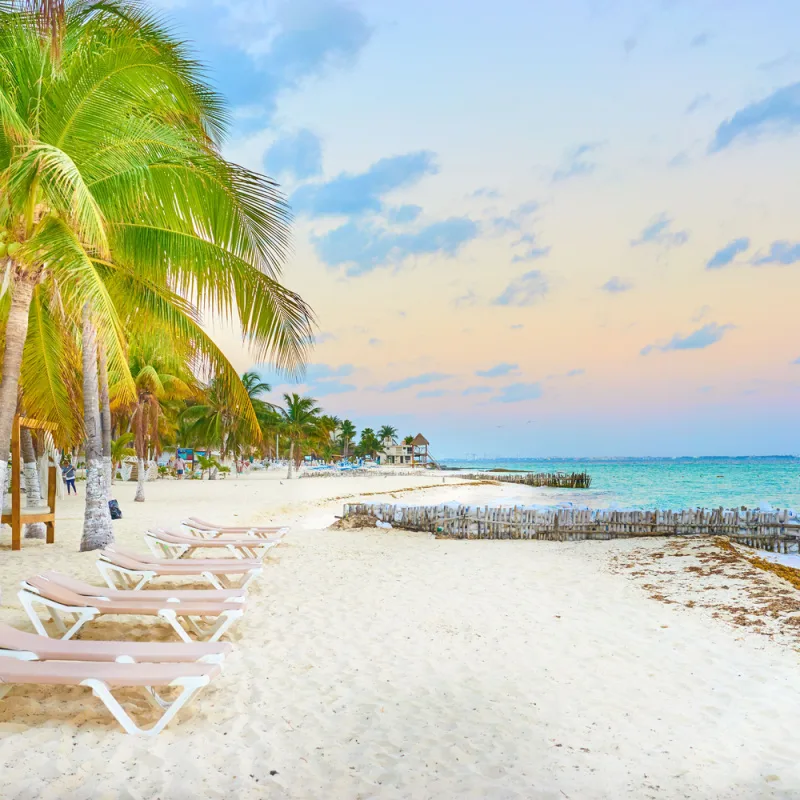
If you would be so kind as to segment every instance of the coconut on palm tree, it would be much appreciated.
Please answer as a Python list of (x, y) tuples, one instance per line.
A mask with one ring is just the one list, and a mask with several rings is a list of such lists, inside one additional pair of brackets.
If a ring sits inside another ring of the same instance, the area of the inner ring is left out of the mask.
[[(125, 330), (111, 287), (129, 283), (150, 291), (151, 301), (141, 313), (178, 306), (189, 316), (202, 305), (241, 323), (243, 335), (260, 360), (270, 359), (289, 369), (300, 363), (310, 340), (310, 311), (301, 299), (278, 282), (287, 243), (286, 207), (273, 182), (222, 159), (219, 148), (225, 130), (226, 114), (219, 96), (210, 88), (199, 65), (155, 16), (138, 3), (119, 0), (57, 2), (32, 0), (33, 14), (7, 2), (0, 4), (0, 254), (6, 258), (0, 318), (5, 324), (2, 381), (0, 385), (0, 486), (4, 481), (12, 425), (31, 316), (44, 311), (51, 324), (39, 337), (46, 348), (61, 324), (83, 348), (83, 404), (89, 478), (82, 550), (104, 546), (112, 536), (103, 486), (103, 429), (98, 416), (97, 355), (104, 352), (109, 372), (117, 377), (117, 392), (132, 400), (136, 391), (124, 358)], [(50, 370), (51, 398), (25, 390), (30, 414), (48, 419), (54, 398), (63, 415), (66, 406), (55, 369)]]

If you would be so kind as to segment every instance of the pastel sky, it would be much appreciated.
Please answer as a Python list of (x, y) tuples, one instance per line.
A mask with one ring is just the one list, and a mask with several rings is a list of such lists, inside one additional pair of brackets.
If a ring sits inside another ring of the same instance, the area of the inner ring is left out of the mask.
[[(368, 426), (392, 423), (404, 433), (424, 432), (438, 457), (765, 454), (800, 452), (796, 409), (800, 400), (800, 45), (800, 4), (792, 0), (435, 0), (291, 0), (159, 0), (179, 32), (192, 42), (234, 110), (234, 135), (225, 152), (234, 160), (277, 178), (295, 214), (294, 249), (285, 280), (312, 304), (320, 330), (304, 382), (297, 385), (255, 364), (274, 384), (276, 396), (289, 389), (310, 393), (330, 412)], [(255, 366), (232, 333), (217, 329), (227, 351), (241, 370)]]

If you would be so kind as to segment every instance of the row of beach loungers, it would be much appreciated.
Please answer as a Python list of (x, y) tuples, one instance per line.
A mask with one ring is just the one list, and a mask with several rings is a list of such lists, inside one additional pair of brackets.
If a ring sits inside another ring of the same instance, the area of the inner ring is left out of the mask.
[[(17, 684), (40, 684), (90, 687), (128, 734), (158, 735), (188, 701), (218, 675), (233, 646), (218, 641), (246, 610), (246, 587), (262, 570), (263, 556), (280, 542), (288, 529), (284, 527), (225, 527), (194, 518), (182, 521), (188, 532), (173, 532), (160, 529), (147, 531), (144, 538), (153, 555), (144, 555), (116, 548), (101, 551), (97, 565), (109, 588), (98, 587), (51, 570), (24, 581), (18, 596), (37, 633), (31, 634), (0, 623), (0, 700)], [(76, 641), (72, 639), (85, 624), (107, 615), (151, 617), (168, 623), (181, 642)], [(147, 700), (161, 715), (149, 729), (139, 727), (113, 694), (119, 688), (141, 688)], [(160, 578), (173, 579), (180, 577), (209, 582), (211, 589), (152, 589), (144, 587)], [(197, 558), (197, 551), (209, 549), (228, 554), (222, 558)], [(178, 688), (178, 695), (168, 700), (161, 693)]]

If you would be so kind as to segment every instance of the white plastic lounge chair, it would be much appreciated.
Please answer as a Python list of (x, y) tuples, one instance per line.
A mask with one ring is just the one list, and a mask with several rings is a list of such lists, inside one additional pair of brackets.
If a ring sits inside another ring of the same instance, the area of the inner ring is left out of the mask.
[[(87, 686), (102, 701), (128, 734), (155, 736), (170, 722), (184, 705), (220, 672), (220, 666), (216, 664), (176, 663), (124, 663), (85, 661), (25, 661), (14, 658), (0, 658), (0, 700), (17, 684)], [(142, 687), (146, 698), (162, 715), (152, 727), (145, 729), (138, 726), (113, 695), (113, 690), (122, 687)], [(171, 702), (164, 699), (156, 690), (167, 687), (181, 687), (178, 696)]]
[(157, 578), (182, 578), (204, 580), (217, 589), (233, 588), (242, 590), (246, 588), (252, 580), (262, 572), (261, 562), (257, 560), (228, 558), (222, 559), (163, 559), (122, 550), (116, 547), (101, 551), (96, 566), (110, 588), (120, 588), (138, 591)]
[(234, 539), (218, 537), (212, 538), (206, 538), (159, 529), (150, 529), (145, 535), (145, 540), (152, 553), (157, 556), (161, 555), (171, 558), (185, 558), (193, 556), (196, 551), (208, 549), (218, 551), (227, 551), (236, 558), (248, 558), (261, 560), (269, 549), (276, 546), (278, 542), (252, 537), (245, 537)]
[[(218, 640), (244, 612), (245, 603), (185, 601), (180, 602), (140, 599), (112, 600), (104, 596), (88, 597), (77, 594), (42, 576), (37, 576), (24, 582), (18, 596), (36, 631), (43, 636), (50, 636), (38, 614), (39, 607), (46, 610), (62, 639), (70, 639), (89, 621), (101, 615), (127, 615), (155, 616), (167, 622), (184, 642), (192, 642), (188, 630), (192, 631), (202, 640), (213, 642)], [(61, 614), (72, 614), (75, 621), (68, 629)], [(214, 621), (209, 623), (204, 622), (205, 618)]]
[(175, 602), (179, 603), (189, 601), (206, 601), (230, 603), (244, 602), (247, 593), (240, 588), (236, 589), (223, 589), (201, 590), (192, 589), (146, 590), (124, 590), (94, 586), (66, 575), (53, 571), (45, 571), (40, 576), (56, 583), (61, 586), (82, 596), (93, 598), (100, 596), (119, 601), (128, 600), (146, 600)]
[(223, 664), (224, 660), (234, 649), (230, 643), (217, 642), (213, 643), (201, 642), (183, 643), (76, 640), (61, 640), (21, 631), (13, 627), (0, 623), (0, 657), (14, 658), (21, 661), (79, 661), (133, 663), (193, 663)]
[(258, 538), (281, 539), (290, 529), (286, 526), (225, 526), (210, 522), (194, 517), (189, 517), (180, 523), (190, 530), (193, 534), (207, 538), (223, 535), (254, 536)]

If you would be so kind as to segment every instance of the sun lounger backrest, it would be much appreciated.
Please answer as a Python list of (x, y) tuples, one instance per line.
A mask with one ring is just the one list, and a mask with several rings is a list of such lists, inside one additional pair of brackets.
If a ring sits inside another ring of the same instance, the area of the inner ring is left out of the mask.
[(36, 576), (27, 580), (27, 583), (39, 590), (44, 597), (61, 604), (71, 606), (82, 606), (91, 605), (90, 601), (76, 593), (65, 588), (41, 576)]
[(82, 596), (97, 596), (106, 594), (104, 587), (94, 586), (66, 575), (53, 571), (46, 571), (40, 575), (63, 588)]

